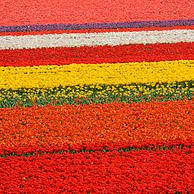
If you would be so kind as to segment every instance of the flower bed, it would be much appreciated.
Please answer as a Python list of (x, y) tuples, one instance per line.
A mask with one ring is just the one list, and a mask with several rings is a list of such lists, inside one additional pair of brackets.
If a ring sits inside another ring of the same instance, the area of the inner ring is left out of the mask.
[(113, 193), (122, 194), (139, 193), (192, 194), (193, 190), (192, 177), (193, 168), (194, 104), (194, 25), (192, 1), (180, 0), (161, 1), (143, 0), (86, 1), (62, 0), (44, 1), (24, 0), (20, 2), (9, 0), (1, 0), (0, 12), (2, 17), (0, 21), (0, 193), (10, 194), (25, 193), (29, 194), (88, 193)]

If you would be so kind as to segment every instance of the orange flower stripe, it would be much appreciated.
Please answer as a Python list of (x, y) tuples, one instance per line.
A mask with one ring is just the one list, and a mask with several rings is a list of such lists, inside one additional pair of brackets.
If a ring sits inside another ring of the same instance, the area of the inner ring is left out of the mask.
[(4, 151), (12, 149), (39, 147), (39, 148), (53, 146), (61, 147), (68, 144), (72, 145), (85, 144), (93, 144), (97, 143), (110, 142), (114, 143), (121, 142), (163, 141), (185, 140), (191, 140), (194, 134), (193, 131), (194, 110), (191, 108), (194, 104), (194, 99), (190, 100), (175, 101), (163, 102), (141, 103), (134, 103), (130, 104), (120, 103), (81, 105), (76, 106), (72, 105), (36, 107), (26, 108), (4, 108), (0, 109), (0, 120), (3, 121), (0, 130), (1, 143), (0, 146), (0, 151)]

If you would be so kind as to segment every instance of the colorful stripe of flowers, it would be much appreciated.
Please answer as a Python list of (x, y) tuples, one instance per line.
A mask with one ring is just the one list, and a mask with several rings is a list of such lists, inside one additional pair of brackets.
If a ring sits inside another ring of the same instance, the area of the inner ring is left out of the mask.
[(101, 64), (74, 64), (62, 66), (63, 65), (55, 66), (44, 66), (22, 67), (0, 67), (0, 88), (5, 89), (34, 88), (32, 87), (42, 88), (46, 88), (59, 87), (60, 85), (65, 86), (92, 84), (123, 84), (134, 83), (165, 82), (184, 81), (188, 80), (192, 80), (194, 76), (194, 60), (181, 60), (179, 61), (150, 62), (132, 63), (117, 63), (111, 64), (107, 63)]
[(161, 1), (153, 2), (146, 0), (117, 0), (113, 2), (97, 0), (93, 2), (88, 0), (82, 1), (42, 1), (24, 0), (19, 4), (10, 0), (11, 10), (8, 2), (3, 0), (0, 7), (1, 18), (0, 25), (0, 193), (108, 193), (153, 193), (192, 194), (192, 189), (194, 118), (194, 25), (192, 2), (183, 1)]
[(180, 30), (175, 30), (153, 31), (146, 31), (118, 32), (114, 32), (92, 33), (73, 33), (67, 34), (69, 33), (59, 34), (34, 35), (12, 36), (0, 36), (0, 49), (28, 49), (38, 48), (61, 47), (70, 47), (93, 46), (107, 46), (105, 45), (113, 46), (131, 44), (143, 44), (166, 43), (189, 42), (194, 42), (194, 30), (189, 29), (187, 30), (182, 29)]
[(25, 149), (25, 152), (30, 151), (27, 149), (48, 148), (51, 146), (57, 146), (58, 150), (62, 146), (69, 144), (72, 145), (77, 145), (112, 142), (114, 143), (121, 142), (128, 143), (156, 141), (159, 142), (181, 140), (182, 142), (187, 141), (192, 141), (193, 133), (193, 126), (192, 122), (194, 118), (193, 99), (191, 100), (183, 100), (163, 102), (150, 102), (128, 104), (122, 103), (98, 104), (80, 105), (76, 106), (72, 105), (36, 107), (20, 108), (4, 108), (0, 109), (0, 119), (3, 123), (1, 134), (1, 145), (0, 150), (3, 152), (10, 150), (17, 152), (17, 150)]
[(3, 189), (12, 193), (16, 191), (33, 193), (35, 190), (40, 193), (44, 191), (48, 193), (70, 193), (74, 192), (79, 193), (134, 193), (132, 192), (142, 193), (146, 192), (151, 193), (155, 192), (160, 193), (164, 191), (170, 193), (189, 193), (192, 189), (192, 177), (190, 176), (192, 173), (192, 148), (186, 148), (180, 149), (176, 148), (175, 150), (157, 151), (147, 151), (143, 150), (126, 152), (123, 151), (119, 152), (115, 151), (111, 152), (94, 152), (73, 154), (67, 153), (25, 157), (11, 157), (1, 158), (0, 163), (2, 169), (5, 169), (10, 172), (9, 174), (3, 173), (1, 184)]
[(162, 83), (142, 84), (136, 84), (134, 83), (126, 85), (87, 85), (79, 86), (81, 85), (73, 86), (49, 88), (22, 88), (17, 90), (7, 89), (2, 89), (0, 95), (0, 107), (3, 108), (9, 107), (20, 106), (30, 107), (35, 105), (42, 106), (48, 104), (56, 105), (69, 104), (78, 104), (101, 103), (107, 103), (115, 101), (128, 103), (135, 102), (142, 102), (146, 101), (148, 102), (153, 100), (160, 101), (166, 101), (182, 99), (192, 99), (194, 95), (194, 85), (193, 81), (187, 81), (183, 82)]
[[(184, 20), (193, 20), (193, 6), (192, 1), (184, 0), (170, 1), (164, 2), (161, 0), (154, 2), (150, 2), (147, 0), (139, 0), (135, 1), (129, 0), (122, 0), (124, 1), (117, 0), (113, 3), (107, 2), (102, 3), (102, 0), (96, 0), (95, 4), (91, 4), (91, 0), (85, 0), (85, 3), (79, 0), (78, 0), (75, 5), (73, 0), (70, 0), (66, 2), (61, 1), (47, 2), (46, 0), (42, 0), (37, 2), (31, 0), (27, 1), (25, 0), (20, 4), (11, 7), (11, 3), (15, 3), (12, 0), (9, 5), (6, 1), (2, 1), (1, 12), (2, 16), (8, 16), (6, 17), (2, 17), (0, 21), (0, 26), (20, 26), (24, 25), (28, 26), (40, 24), (44, 25), (48, 24), (52, 26), (52, 24), (81, 24), (92, 23), (92, 24), (101, 23), (133, 22), (150, 21), (153, 26), (157, 25), (159, 21), (163, 21), (165, 26), (169, 23), (169, 20), (173, 20), (171, 24), (176, 25), (178, 22), (180, 26), (183, 19), (183, 24), (186, 23), (185, 25), (189, 25), (189, 21), (187, 24)], [(23, 9), (25, 6), (26, 10)]]
[(144, 61), (149, 62), (158, 61), (156, 62), (168, 60), (172, 61), (177, 60), (193, 60), (194, 46), (194, 42), (188, 43), (181, 43), (169, 44), (149, 44), (145, 45), (141, 44), (116, 46), (108, 46), (86, 47), (76, 47), (68, 48), (64, 47), (54, 48), (25, 49), (5, 50), (0, 50), (0, 66), (12, 66), (16, 67), (25, 66), (50, 65), (56, 65), (60, 64), (62, 65), (76, 63), (78, 64), (83, 63), (87, 64), (96, 63), (115, 63), (142, 62)]
[(15, 32), (13, 33), (20, 32), (18, 33), (30, 32), (30, 33), (38, 31), (43, 32), (49, 31), (53, 31), (68, 30), (67, 32), (70, 30), (77, 30), (104, 29), (108, 30), (109, 29), (117, 29), (117, 30), (129, 28), (142, 28), (161, 27), (166, 27), (164, 28), (170, 27), (174, 27), (178, 26), (179, 28), (183, 26), (188, 28), (189, 27), (194, 26), (194, 19), (190, 20), (177, 20), (157, 21), (144, 21), (136, 22), (138, 21), (132, 22), (127, 22), (107, 23), (97, 23), (77, 24), (59, 24), (39, 25), (31, 25), (25, 26), (27, 25), (17, 26), (0, 26), (0, 31), (2, 35), (4, 31), (4, 33), (7, 32)]

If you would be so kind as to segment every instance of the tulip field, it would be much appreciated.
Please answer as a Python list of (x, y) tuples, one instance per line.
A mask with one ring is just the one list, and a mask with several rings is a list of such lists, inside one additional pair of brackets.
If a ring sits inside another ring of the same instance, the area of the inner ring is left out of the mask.
[(132, 193), (159, 194), (194, 194), (193, 182), (194, 160), (194, 74), (194, 9), (191, 1), (181, 0), (158, 1), (138, 0), (92, 1), (55, 0), (51, 1), (39, 0), (25, 0), (21, 2), (10, 0), (2, 0), (0, 7), (0, 154), (0, 194), (56, 194), (60, 193), (101, 194), (128, 194)]

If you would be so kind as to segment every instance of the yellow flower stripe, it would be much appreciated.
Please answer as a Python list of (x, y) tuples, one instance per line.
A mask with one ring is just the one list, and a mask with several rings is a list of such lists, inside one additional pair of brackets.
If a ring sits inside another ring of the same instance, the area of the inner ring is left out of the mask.
[(140, 94), (145, 95), (151, 95), (152, 93), (156, 93), (160, 96), (171, 94), (176, 97), (176, 96), (187, 95), (189, 90), (192, 93), (194, 93), (194, 88), (188, 88), (189, 82), (172, 82), (174, 83), (162, 84), (153, 83), (146, 85), (147, 84), (141, 85), (143, 84), (131, 85), (100, 85), (70, 86), (61, 88), (59, 87), (54, 89), (52, 88), (49, 89), (45, 88), (33, 88), (27, 89), (29, 88), (14, 90), (5, 89), (0, 92), (0, 101), (6, 99), (12, 99), (17, 98), (18, 100), (22, 100), (22, 98), (27, 98), (32, 100), (36, 100), (44, 97), (47, 95), (52, 100), (58, 99), (63, 98), (61, 99), (76, 98), (91, 98), (91, 96), (106, 98), (110, 95), (109, 94), (117, 96), (121, 95), (126, 97), (131, 95), (132, 92), (134, 97), (138, 97)]
[(110, 64), (106, 63), (102, 64), (75, 64), (59, 66), (45, 66), (23, 67), (0, 67), (0, 88), (6, 89), (9, 88), (13, 89), (26, 88), (50, 88), (60, 86), (68, 86), (90, 84), (125, 84), (134, 83), (163, 82), (169, 82), (190, 80), (194, 80), (194, 60), (182, 60), (178, 61), (151, 62), (131, 63), (122, 63)]

